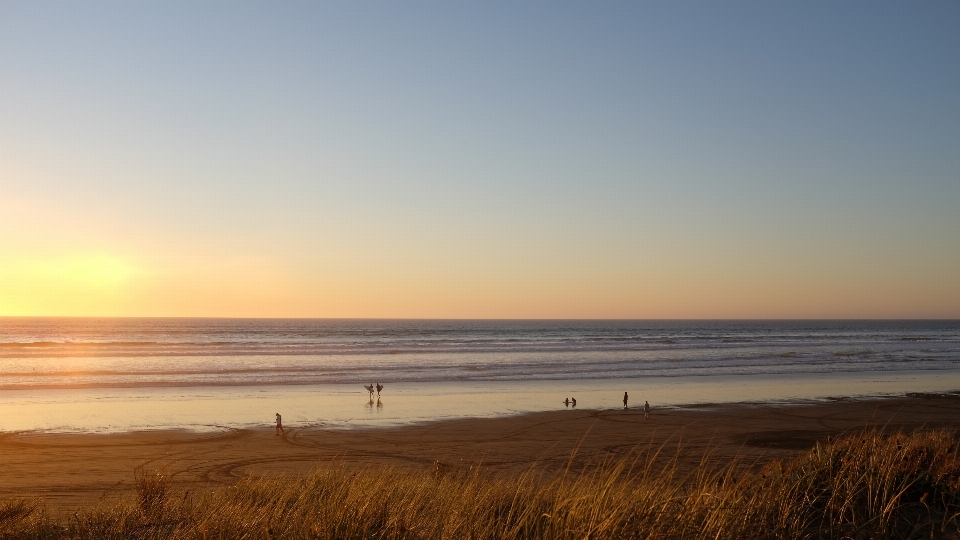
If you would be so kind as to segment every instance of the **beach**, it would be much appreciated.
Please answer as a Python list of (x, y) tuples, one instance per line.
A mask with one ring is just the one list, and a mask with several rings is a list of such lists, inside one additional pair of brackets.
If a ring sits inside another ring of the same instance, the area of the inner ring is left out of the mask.
[(649, 419), (645, 419), (641, 408), (631, 402), (631, 408), (571, 409), (488, 418), (441, 420), (404, 426), (339, 429), (290, 423), (283, 436), (275, 435), (273, 426), (202, 432), (167, 430), (118, 433), (54, 433), (33, 431), (11, 432), (0, 434), (0, 462), (4, 463), (0, 497), (42, 497), (50, 511), (62, 512), (113, 500), (132, 493), (136, 472), (162, 471), (169, 475), (177, 492), (198, 492), (231, 484), (247, 476), (303, 475), (315, 469), (341, 463), (350, 466), (386, 465), (418, 470), (479, 467), (493, 474), (521, 472), (535, 466), (546, 471), (556, 471), (647, 448), (661, 448), (665, 457), (679, 451), (679, 467), (695, 468), (704, 456), (722, 465), (738, 455), (745, 464), (758, 466), (773, 459), (790, 457), (812, 447), (817, 441), (866, 427), (879, 427), (890, 430), (960, 429), (960, 396), (956, 392), (873, 399), (842, 399), (789, 403), (706, 404), (671, 408), (654, 407)]
[[(0, 497), (39, 497), (54, 514), (131, 498), (139, 475), (161, 472), (171, 481), (172, 493), (195, 495), (251, 477), (286, 475), (302, 477), (320, 467), (396, 467), (413, 472), (464, 469), (512, 478), (532, 468), (549, 475), (646, 450), (659, 451), (660, 460), (674, 459), (681, 473), (702, 465), (724, 467), (737, 457), (746, 468), (797, 455), (820, 440), (863, 427), (902, 429), (960, 427), (960, 324), (956, 321), (590, 321), (115, 319), (6, 318), (0, 321)], [(286, 432), (275, 436), (274, 413), (281, 413)], [(369, 395), (364, 385), (385, 383), (381, 396)], [(646, 420), (641, 408), (648, 399), (654, 410)], [(624, 391), (630, 395), (629, 410), (621, 406)]]
[(651, 2), (301, 3), (121, 2), (70, 9), (41, 1), (0, 1), (0, 540), (210, 539), (413, 540), (505, 539), (732, 540), (960, 538), (960, 70), (960, 3), (767, 2), (747, 4)]
[[(16, 412), (0, 416), (0, 432), (116, 433), (177, 430), (205, 432), (253, 428), (271, 420), (277, 411), (292, 425), (332, 429), (381, 428), (469, 418), (496, 418), (557, 410), (567, 398), (576, 397), (581, 409), (616, 408), (625, 390), (636, 400), (648, 400), (659, 407), (748, 402), (777, 403), (845, 397), (892, 397), (912, 393), (943, 393), (960, 389), (960, 321), (611, 321), (155, 319), (0, 318), (0, 410)], [(385, 383), (382, 401), (369, 400), (364, 385)]]

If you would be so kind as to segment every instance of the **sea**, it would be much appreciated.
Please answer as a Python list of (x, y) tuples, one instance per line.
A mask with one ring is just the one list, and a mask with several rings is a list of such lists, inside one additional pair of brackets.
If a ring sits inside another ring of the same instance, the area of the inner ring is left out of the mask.
[[(275, 413), (281, 413), (287, 426), (317, 426), (335, 429), (375, 428), (466, 417), (491, 417), (551, 410), (574, 410), (567, 400), (575, 397), (578, 410), (622, 408), (625, 391), (630, 409), (648, 402), (655, 408), (743, 403), (788, 405), (812, 400), (863, 399), (919, 393), (960, 392), (960, 320), (805, 320), (801, 321), (591, 320), (428, 320), (93, 318), (0, 318), (0, 431), (107, 432), (165, 429), (211, 430), (271, 427)], [(363, 387), (382, 383), (379, 397)]]

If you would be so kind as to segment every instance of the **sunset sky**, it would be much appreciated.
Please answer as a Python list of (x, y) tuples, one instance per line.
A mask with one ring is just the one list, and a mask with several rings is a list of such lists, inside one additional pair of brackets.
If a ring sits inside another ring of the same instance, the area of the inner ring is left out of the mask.
[(0, 315), (499, 318), (960, 318), (960, 3), (954, 2), (62, 2), (0, 0)]

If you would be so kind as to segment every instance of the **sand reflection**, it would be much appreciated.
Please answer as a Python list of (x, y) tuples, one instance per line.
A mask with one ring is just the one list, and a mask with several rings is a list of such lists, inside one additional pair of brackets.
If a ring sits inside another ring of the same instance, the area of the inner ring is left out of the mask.
[(960, 389), (960, 371), (921, 371), (888, 373), (854, 373), (778, 376), (722, 376), (649, 378), (643, 379), (538, 381), (391, 383), (391, 407), (385, 407), (382, 399), (369, 395), (359, 384), (252, 387), (84, 389), (65, 390), (0, 390), (0, 408), (17, 413), (0, 416), (0, 431), (37, 430), (111, 432), (152, 429), (184, 429), (201, 431), (262, 425), (271, 426), (277, 410), (283, 415), (285, 426), (320, 426), (331, 428), (404, 425), (451, 418), (490, 417), (565, 409), (564, 399), (576, 394), (577, 410), (622, 408), (623, 391), (630, 392), (630, 408), (647, 401), (656, 408), (690, 404), (799, 400), (841, 397), (900, 395), (910, 392), (942, 392)]

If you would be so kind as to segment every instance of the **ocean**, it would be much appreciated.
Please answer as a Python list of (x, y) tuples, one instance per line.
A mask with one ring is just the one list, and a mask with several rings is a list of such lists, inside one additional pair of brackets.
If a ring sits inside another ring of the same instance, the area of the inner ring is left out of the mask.
[[(960, 321), (577, 321), (176, 319), (0, 318), (0, 407), (0, 430), (110, 431), (140, 429), (215, 429), (263, 425), (271, 420), (275, 408), (285, 407), (291, 421), (340, 427), (391, 425), (467, 416), (486, 416), (556, 409), (566, 397), (578, 397), (579, 408), (619, 407), (624, 390), (660, 406), (745, 401), (773, 401), (878, 396), (960, 390)], [(369, 399), (363, 385), (380, 382), (386, 387), (379, 403)]]

